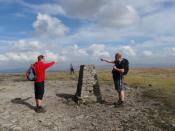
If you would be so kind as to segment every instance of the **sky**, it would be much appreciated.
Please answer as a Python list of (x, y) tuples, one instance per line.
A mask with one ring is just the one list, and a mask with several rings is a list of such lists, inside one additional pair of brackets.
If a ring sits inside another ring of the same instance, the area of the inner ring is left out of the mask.
[(114, 60), (114, 56), (116, 52), (121, 52), (124, 58), (129, 59), (131, 67), (140, 66), (145, 66), (149, 67), (156, 66), (175, 66), (175, 32), (173, 28), (175, 27), (175, 0), (36, 0), (0, 0), (0, 66), (1, 70), (18, 69), (26, 67), (35, 62), (38, 55), (42, 54), (46, 56), (46, 60), (49, 61), (53, 60), (58, 61), (58, 66), (54, 68), (62, 69), (69, 68), (70, 63), (76, 66), (83, 64), (92, 64), (101, 66), (105, 64), (98, 59), (103, 58)]

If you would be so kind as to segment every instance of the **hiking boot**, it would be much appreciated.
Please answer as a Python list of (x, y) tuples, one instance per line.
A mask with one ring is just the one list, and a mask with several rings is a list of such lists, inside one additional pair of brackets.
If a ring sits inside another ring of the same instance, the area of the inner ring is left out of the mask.
[(114, 106), (115, 107), (123, 106), (124, 105), (124, 101), (118, 100), (117, 104), (115, 101)]
[(37, 107), (35, 111), (38, 113), (45, 113), (46, 111), (43, 107), (39, 106), (40, 107)]

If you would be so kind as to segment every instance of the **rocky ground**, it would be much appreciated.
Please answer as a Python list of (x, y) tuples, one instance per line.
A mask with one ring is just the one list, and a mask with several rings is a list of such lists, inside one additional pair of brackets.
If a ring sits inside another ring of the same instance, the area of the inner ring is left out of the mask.
[[(113, 86), (107, 85), (101, 85), (101, 90), (103, 98), (105, 102), (101, 104), (100, 103), (96, 103), (84, 105), (78, 105), (71, 99), (76, 91), (77, 81), (56, 81), (54, 80), (46, 82), (46, 91), (44, 99), (44, 104), (47, 112), (43, 114), (39, 114), (34, 111), (35, 102), (34, 102), (33, 83), (28, 81), (15, 81), (7, 76), (2, 80), (0, 82), (0, 131), (56, 131), (127, 131), (131, 130), (140, 131), (175, 131), (175, 124), (173, 121), (169, 121), (169, 119), (175, 120), (175, 111), (172, 109), (168, 109), (163, 103), (144, 97), (144, 90), (140, 88), (131, 88), (127, 87), (126, 94), (126, 102), (124, 106), (120, 107), (114, 108), (113, 102), (116, 102), (117, 96)], [(168, 120), (165, 118), (169, 118)]]

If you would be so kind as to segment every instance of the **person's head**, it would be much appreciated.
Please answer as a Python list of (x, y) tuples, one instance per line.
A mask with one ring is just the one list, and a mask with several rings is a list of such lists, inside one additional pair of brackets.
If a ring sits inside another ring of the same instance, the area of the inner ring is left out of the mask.
[(39, 55), (38, 57), (38, 61), (44, 61), (44, 56), (43, 55)]
[(115, 61), (120, 61), (122, 57), (121, 52), (120, 54), (119, 52), (115, 54)]

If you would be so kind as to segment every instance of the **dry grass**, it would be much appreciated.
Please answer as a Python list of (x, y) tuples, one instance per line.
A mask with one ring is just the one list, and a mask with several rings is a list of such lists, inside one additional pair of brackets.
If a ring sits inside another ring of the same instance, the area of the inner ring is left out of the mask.
[(132, 87), (136, 87), (137, 86), (142, 87), (148, 89), (148, 90), (145, 95), (162, 101), (167, 105), (173, 108), (175, 108), (175, 102), (174, 104), (175, 98), (175, 69), (160, 69), (153, 68), (149, 69), (133, 69), (126, 78), (127, 83)]

